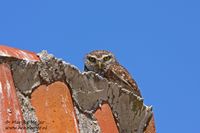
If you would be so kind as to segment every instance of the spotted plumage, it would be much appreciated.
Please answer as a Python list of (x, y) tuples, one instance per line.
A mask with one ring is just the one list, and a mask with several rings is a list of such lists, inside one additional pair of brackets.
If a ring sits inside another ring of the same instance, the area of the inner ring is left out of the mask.
[(132, 91), (134, 91), (135, 94), (141, 97), (141, 94), (135, 81), (124, 67), (120, 65), (115, 57), (111, 52), (103, 50), (97, 50), (89, 53), (85, 56), (84, 71), (92, 71), (96, 73), (97, 73), (103, 77), (107, 78), (108, 82), (109, 81), (115, 82), (127, 88), (132, 88), (131, 92)]

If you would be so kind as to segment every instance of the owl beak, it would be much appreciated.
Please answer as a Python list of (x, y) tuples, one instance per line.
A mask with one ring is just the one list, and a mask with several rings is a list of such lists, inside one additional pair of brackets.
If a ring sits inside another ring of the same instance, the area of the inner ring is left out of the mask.
[(98, 65), (99, 69), (102, 69), (102, 63), (100, 62), (98, 62)]

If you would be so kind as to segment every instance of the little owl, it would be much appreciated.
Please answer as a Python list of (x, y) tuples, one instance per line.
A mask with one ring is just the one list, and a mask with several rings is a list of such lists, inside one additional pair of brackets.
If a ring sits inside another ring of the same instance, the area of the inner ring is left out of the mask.
[(85, 56), (84, 71), (92, 71), (99, 74), (101, 76), (105, 78), (109, 81), (117, 83), (127, 88), (126, 86), (128, 86), (128, 88), (132, 88), (131, 92), (132, 91), (137, 95), (141, 97), (141, 94), (135, 81), (131, 76), (127, 70), (121, 65), (120, 65), (115, 57), (111, 52), (103, 50), (96, 50), (89, 53)]

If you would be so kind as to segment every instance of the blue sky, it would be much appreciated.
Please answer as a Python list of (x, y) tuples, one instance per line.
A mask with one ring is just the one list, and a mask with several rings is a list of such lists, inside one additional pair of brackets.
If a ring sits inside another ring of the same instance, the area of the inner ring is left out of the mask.
[(200, 2), (196, 0), (169, 0), (165, 1), (157, 0), (144, 0), (110, 1), (106, 0), (98, 1), (93, 0), (77, 1), (70, 2), (65, 0), (56, 1), (48, 0), (41, 1), (37, 0), (31, 1), (19, 0), (21, 1), (0, 1), (0, 44), (4, 44), (22, 49), (33, 51), (38, 53), (42, 50), (47, 50), (59, 58), (61, 58), (77, 66), (82, 70), (83, 68), (83, 58), (84, 54), (92, 50), (99, 49), (106, 49), (112, 51), (116, 55), (118, 59), (129, 71), (133, 75), (137, 82), (145, 99), (145, 103), (149, 105), (153, 105), (155, 114), (157, 133), (193, 133), (199, 131), (200, 111), (200, 54)]

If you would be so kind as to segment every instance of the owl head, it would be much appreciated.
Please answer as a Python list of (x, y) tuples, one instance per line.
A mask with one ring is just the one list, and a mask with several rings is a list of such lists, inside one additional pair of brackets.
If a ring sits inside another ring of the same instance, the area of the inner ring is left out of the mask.
[(107, 70), (111, 64), (116, 64), (117, 62), (116, 58), (115, 57), (111, 52), (104, 50), (96, 50), (94, 51), (93, 51), (89, 53), (85, 56), (84, 70), (87, 71), (93, 71), (99, 74), (101, 74)]

